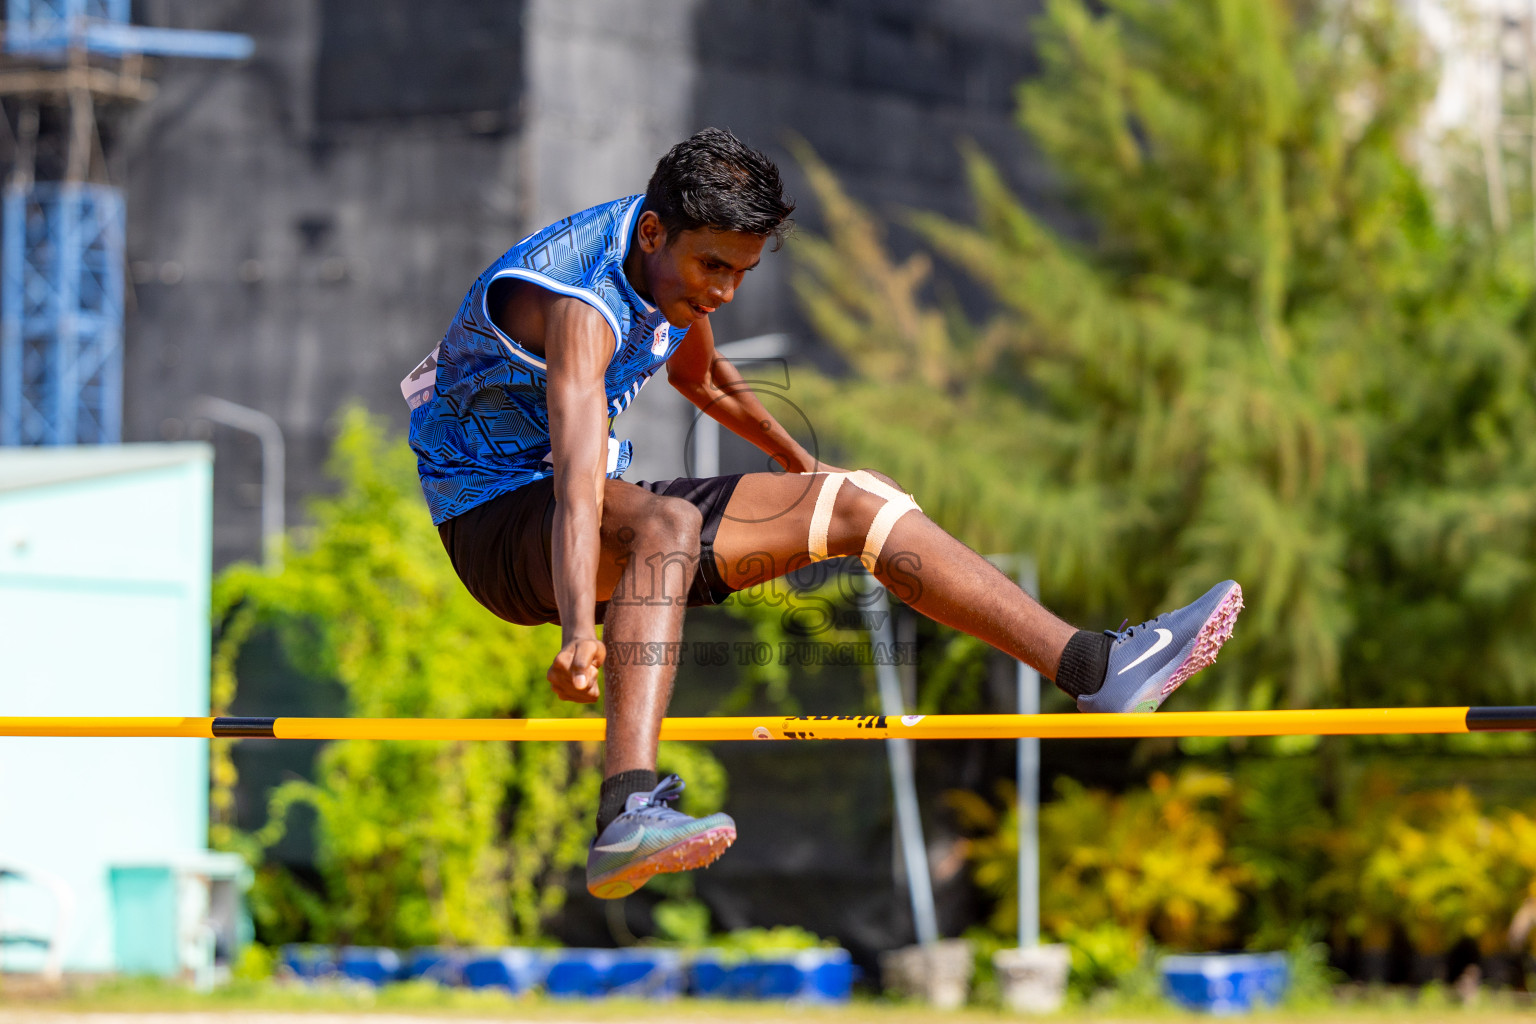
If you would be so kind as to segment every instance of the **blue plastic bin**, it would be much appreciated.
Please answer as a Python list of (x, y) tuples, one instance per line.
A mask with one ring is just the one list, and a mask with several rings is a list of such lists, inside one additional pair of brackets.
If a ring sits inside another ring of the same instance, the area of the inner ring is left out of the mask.
[(607, 994), (630, 997), (671, 998), (683, 994), (687, 988), (687, 975), (681, 954), (671, 950), (616, 950), (605, 980)]
[(851, 955), (847, 950), (839, 949), (810, 951), (797, 958), (797, 965), (808, 974), (808, 983), (796, 997), (802, 1001), (817, 1003), (842, 1003), (850, 1000), (858, 969), (851, 961)]
[(504, 948), (505, 949), (478, 951), (465, 955), (460, 973), (463, 985), (473, 988), (501, 987), (516, 995), (544, 983), (548, 967), (538, 952), (530, 949)]
[(692, 995), (709, 998), (730, 998), (731, 966), (707, 955), (700, 955), (689, 964), (689, 991)]
[(545, 967), (544, 987), (547, 994), (557, 998), (592, 998), (604, 993), (603, 981), (607, 968), (606, 955), (609, 951), (582, 949), (565, 949), (544, 953)]
[(314, 980), (335, 976), (339, 972), (333, 947), (308, 944), (288, 944), (280, 948), (281, 964), (302, 980)]
[(463, 971), (467, 956), (464, 951), (444, 949), (433, 947), (416, 947), (405, 954), (399, 974), (400, 980), (417, 980), (432, 981), (442, 985), (455, 986), (464, 984)]
[(399, 955), (394, 949), (378, 947), (343, 947), (336, 953), (336, 967), (341, 976), (351, 980), (364, 982), (377, 987), (400, 978), (401, 960)]
[(676, 951), (653, 949), (617, 950), (576, 948), (551, 951), (544, 954), (547, 970), (544, 982), (546, 994), (559, 998), (593, 998), (611, 995), (652, 998), (666, 998), (681, 994), (686, 988), (686, 977), (681, 957)]
[(780, 960), (752, 960), (737, 966), (733, 973), (739, 997), (751, 999), (793, 999), (807, 982), (806, 974), (792, 963)]
[(733, 999), (783, 1000), (811, 1003), (836, 1003), (849, 1001), (856, 970), (847, 951), (839, 948), (806, 950), (744, 959), (706, 952), (695, 957), (690, 967), (690, 991), (697, 996)]
[(1288, 957), (1282, 953), (1260, 954), (1221, 954), (1169, 956), (1158, 961), (1165, 993), (1175, 1002), (1188, 1009), (1216, 1014), (1235, 1014), (1278, 1003), (1283, 996), (1289, 979)]

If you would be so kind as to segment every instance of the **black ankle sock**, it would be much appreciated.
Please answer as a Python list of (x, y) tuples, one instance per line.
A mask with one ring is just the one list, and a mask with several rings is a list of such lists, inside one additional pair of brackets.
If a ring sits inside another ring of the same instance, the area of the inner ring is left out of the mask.
[(638, 792), (649, 792), (656, 787), (658, 780), (655, 770), (630, 770), (618, 773), (603, 780), (600, 792), (600, 799), (596, 822), (599, 835), (616, 817), (623, 813), (628, 796)]
[(1055, 682), (1060, 689), (1074, 697), (1094, 694), (1102, 687), (1107, 671), (1109, 655), (1113, 639), (1104, 633), (1078, 630), (1068, 642), (1062, 654)]

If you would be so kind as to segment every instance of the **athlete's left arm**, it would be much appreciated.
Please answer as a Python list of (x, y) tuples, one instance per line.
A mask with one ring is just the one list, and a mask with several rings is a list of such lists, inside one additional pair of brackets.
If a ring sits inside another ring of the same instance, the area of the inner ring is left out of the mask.
[(684, 340), (667, 363), (668, 382), (693, 404), (737, 435), (763, 451), (790, 472), (809, 473), (829, 470), (800, 445), (766, 409), (733, 365), (716, 351), (711, 328), (707, 316), (691, 325)]

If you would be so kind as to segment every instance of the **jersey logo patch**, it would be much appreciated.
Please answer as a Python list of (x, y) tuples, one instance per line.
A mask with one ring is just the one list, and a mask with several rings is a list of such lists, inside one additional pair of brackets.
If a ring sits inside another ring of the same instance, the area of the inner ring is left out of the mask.
[(431, 399), (435, 388), (438, 359), (441, 342), (401, 381), (402, 394), (410, 409), (414, 410)]

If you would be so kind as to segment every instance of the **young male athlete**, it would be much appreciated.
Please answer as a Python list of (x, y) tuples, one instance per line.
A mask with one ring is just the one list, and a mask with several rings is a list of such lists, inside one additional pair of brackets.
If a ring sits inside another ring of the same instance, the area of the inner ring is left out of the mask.
[[(1044, 673), (1088, 712), (1153, 711), (1189, 675), (1213, 661), (1242, 605), (1239, 585), (1223, 581), (1193, 604), (1117, 633), (1084, 632), (1056, 618), (991, 565), (925, 517), (912, 497), (878, 474), (822, 466), (784, 430), (714, 347), (709, 315), (730, 301), (770, 239), (779, 240), (793, 210), (774, 164), (723, 130), (708, 129), (677, 145), (660, 160), (645, 192), (577, 213), (519, 241), (476, 280), (439, 346), (403, 382), (425, 496), (449, 557), (468, 590), (494, 614), (517, 624), (560, 623), (563, 645), (547, 676), (564, 700), (594, 703), (608, 645), (679, 642), (686, 606), (705, 604), (826, 557), (859, 555), (886, 586), (900, 581), (909, 604), (931, 618), (971, 634)], [(604, 899), (628, 895), (655, 873), (694, 869), (714, 861), (736, 837), (734, 822), (723, 813), (696, 820), (671, 808), (682, 780), (655, 776), (658, 735), (676, 673), (669, 659), (615, 659), (606, 671), (607, 767), (587, 869), (588, 890)], [(632, 483), (621, 480), (631, 453), (610, 428), (650, 377), (665, 365), (668, 382), (702, 410), (770, 456), (784, 472)]]

